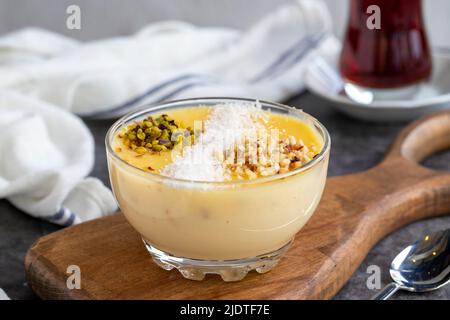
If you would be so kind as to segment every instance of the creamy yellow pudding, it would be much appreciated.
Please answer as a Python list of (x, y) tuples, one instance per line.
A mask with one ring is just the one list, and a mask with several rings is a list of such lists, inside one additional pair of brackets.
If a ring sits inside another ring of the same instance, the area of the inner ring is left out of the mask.
[[(107, 138), (108, 152), (108, 162), (112, 187), (120, 207), (130, 224), (136, 229), (151, 248), (173, 257), (212, 261), (226, 261), (252, 258), (269, 254), (289, 244), (295, 235), (309, 219), (320, 200), (326, 179), (329, 151), (329, 138), (324, 128), (314, 119), (303, 112), (275, 104), (261, 103), (262, 107), (252, 102), (236, 100), (229, 102), (216, 99), (205, 99), (201, 103), (185, 101), (180, 103), (131, 115), (119, 121), (110, 131)], [(167, 129), (160, 122), (168, 123), (164, 119), (169, 120), (171, 134), (182, 128), (183, 138), (161, 139), (154, 128)], [(225, 127), (233, 127), (232, 141), (242, 141), (242, 145), (226, 142), (218, 144)], [(187, 156), (198, 153), (200, 143), (206, 143), (199, 163), (187, 163)], [(167, 268), (178, 267), (187, 278), (203, 278), (185, 275), (176, 261), (172, 263), (157, 256), (155, 260)], [(245, 132), (255, 132), (255, 140), (244, 138), (235, 132)], [(247, 112), (240, 108), (239, 104), (251, 104)], [(162, 139), (165, 147), (162, 151), (159, 144)], [(144, 121), (155, 122), (145, 127)], [(210, 150), (208, 144), (217, 144)], [(219, 115), (217, 110), (227, 111)], [(196, 133), (195, 126), (200, 128)]]

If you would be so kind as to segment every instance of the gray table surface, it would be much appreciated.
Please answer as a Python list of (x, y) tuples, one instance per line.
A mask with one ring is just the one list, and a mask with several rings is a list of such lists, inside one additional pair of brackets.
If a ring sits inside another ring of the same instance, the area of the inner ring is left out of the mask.
[[(332, 148), (329, 172), (330, 176), (341, 175), (368, 169), (380, 161), (392, 140), (405, 124), (376, 124), (357, 121), (333, 111), (328, 102), (313, 96), (307, 92), (292, 99), (286, 103), (299, 107), (318, 118), (329, 129), (332, 139)], [(24, 272), (24, 257), (29, 246), (39, 237), (54, 231), (60, 228), (44, 221), (30, 217), (16, 209), (5, 200), (0, 200), (0, 286), (9, 294), (12, 299), (36, 299), (37, 297), (27, 285)], [(366, 282), (369, 276), (366, 269), (371, 265), (378, 265), (381, 269), (382, 285), (389, 283), (388, 267), (391, 261), (400, 250), (411, 242), (428, 233), (450, 227), (450, 216), (446, 216), (417, 222), (407, 226), (386, 237), (374, 247), (348, 282), (334, 298), (339, 299), (368, 299), (376, 292), (367, 288)], [(92, 175), (97, 177), (109, 185), (103, 140), (107, 129), (113, 121), (88, 121), (87, 124), (95, 137), (96, 147), (96, 160)], [(450, 285), (434, 292), (423, 294), (398, 293), (395, 299), (450, 299)], [(446, 152), (440, 155), (434, 156), (425, 161), (424, 165), (434, 168), (450, 170), (450, 152)]]

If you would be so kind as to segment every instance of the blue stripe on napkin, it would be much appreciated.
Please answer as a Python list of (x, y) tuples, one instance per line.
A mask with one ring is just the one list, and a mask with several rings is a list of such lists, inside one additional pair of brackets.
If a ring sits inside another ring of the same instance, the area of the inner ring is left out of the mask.
[[(182, 83), (182, 87), (186, 86), (185, 82), (189, 83), (194, 81), (212, 82), (212, 77), (208, 75), (194, 74), (186, 74), (169, 79), (155, 86), (148, 89), (147, 91), (140, 95), (131, 99), (124, 103), (112, 108), (102, 111), (96, 112), (89, 114), (78, 114), (85, 118), (92, 118), (103, 117), (116, 114), (120, 112), (120, 114), (124, 114), (130, 109), (134, 107), (138, 103), (152, 95), (159, 93), (168, 87), (177, 84)], [(174, 90), (179, 92), (179, 86)]]
[(76, 216), (72, 211), (65, 207), (60, 207), (60, 208), (57, 212), (52, 215), (48, 217), (46, 217), (46, 220), (55, 223), (65, 226), (69, 226), (73, 224), (75, 222)]

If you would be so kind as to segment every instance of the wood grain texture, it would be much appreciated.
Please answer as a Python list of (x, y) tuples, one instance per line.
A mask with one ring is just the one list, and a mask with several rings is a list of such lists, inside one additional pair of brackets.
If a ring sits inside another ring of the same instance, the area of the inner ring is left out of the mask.
[[(276, 268), (263, 276), (252, 272), (241, 282), (225, 283), (217, 276), (209, 276), (202, 282), (186, 280), (176, 271), (163, 271), (152, 262), (138, 235), (120, 214), (77, 225), (40, 238), (30, 249), (26, 257), (25, 264), (29, 286), (42, 298), (53, 299), (324, 299), (331, 298), (340, 289), (362, 261), (372, 246), (389, 233), (415, 220), (450, 213), (450, 172), (427, 169), (416, 163), (435, 152), (450, 148), (450, 112), (446, 111), (425, 118), (414, 123), (403, 130), (382, 162), (368, 171), (345, 176), (329, 178), (319, 207), (305, 227), (298, 233), (292, 247)], [(81, 268), (82, 288), (78, 290), (70, 290), (66, 288), (67, 266), (75, 264)]]

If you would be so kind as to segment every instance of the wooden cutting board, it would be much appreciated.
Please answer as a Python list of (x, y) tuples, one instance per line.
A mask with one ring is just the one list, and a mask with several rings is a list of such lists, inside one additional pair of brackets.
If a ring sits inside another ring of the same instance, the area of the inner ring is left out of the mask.
[[(431, 170), (416, 164), (433, 153), (450, 147), (450, 110), (427, 117), (412, 124), (401, 133), (382, 162), (371, 170), (351, 175), (329, 178), (319, 207), (305, 227), (298, 233), (292, 247), (276, 268), (268, 273), (261, 275), (251, 272), (242, 282), (224, 283), (219, 276), (207, 276), (205, 280), (200, 282), (184, 279), (176, 270), (168, 271), (162, 270), (153, 263), (138, 235), (120, 214), (80, 224), (42, 237), (28, 250), (25, 265), (29, 285), (40, 297), (50, 299), (320, 299), (333, 297), (357, 268), (373, 245), (386, 235), (400, 227), (415, 220), (443, 214), (450, 213), (450, 173)], [(68, 289), (65, 282), (69, 276), (66, 272), (69, 265), (78, 265), (81, 271), (81, 289)]]

